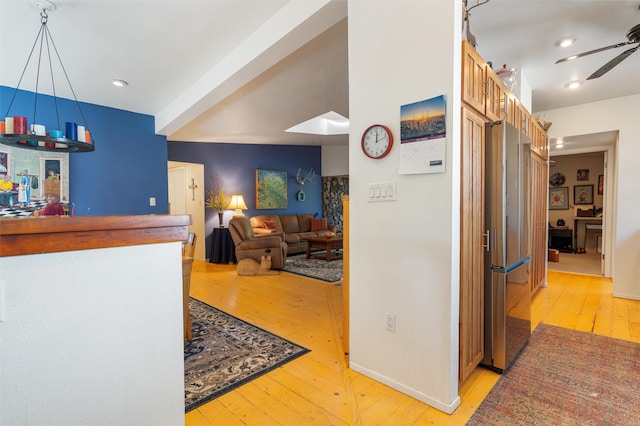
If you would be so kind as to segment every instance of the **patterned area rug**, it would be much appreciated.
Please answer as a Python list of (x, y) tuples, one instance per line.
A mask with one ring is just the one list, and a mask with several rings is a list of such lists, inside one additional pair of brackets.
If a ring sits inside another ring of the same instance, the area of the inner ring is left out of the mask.
[(305, 254), (300, 255), (288, 256), (285, 264), (284, 271), (296, 274), (318, 279), (329, 282), (341, 281), (343, 276), (343, 260), (339, 259), (328, 262), (322, 259), (317, 259), (313, 258), (307, 259)]
[(638, 425), (640, 416), (640, 344), (543, 324), (539, 324), (531, 335), (530, 341), (510, 368), (498, 381), (467, 424), (476, 425)]
[(185, 413), (232, 390), (309, 352), (309, 350), (245, 322), (195, 299), (191, 298), (189, 305), (191, 316), (193, 339), (185, 348)]

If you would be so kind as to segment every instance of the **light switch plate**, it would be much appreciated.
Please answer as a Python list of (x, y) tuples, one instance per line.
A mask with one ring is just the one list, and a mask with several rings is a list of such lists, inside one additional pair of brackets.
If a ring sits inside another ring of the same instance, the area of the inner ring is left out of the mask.
[(384, 182), (382, 183), (376, 183), (368, 184), (368, 202), (393, 201), (397, 201), (397, 191), (395, 182)]

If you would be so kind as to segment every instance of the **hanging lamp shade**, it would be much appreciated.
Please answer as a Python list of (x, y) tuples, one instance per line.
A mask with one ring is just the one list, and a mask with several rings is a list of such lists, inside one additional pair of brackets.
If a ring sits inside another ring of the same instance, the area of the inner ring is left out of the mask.
[[(18, 83), (14, 91), (5, 114), (0, 119), (0, 137), (0, 143), (13, 147), (52, 152), (90, 152), (95, 150), (95, 141), (92, 137), (87, 122), (47, 25), (48, 17), (47, 11), (56, 10), (55, 4), (46, 0), (41, 0), (34, 3), (41, 11), (41, 26), (30, 52)], [(52, 53), (57, 58), (73, 96), (84, 125), (71, 121), (61, 122), (58, 105), (52, 62), (53, 58)], [(22, 80), (34, 57), (34, 52), (38, 52), (36, 60), (37, 68), (33, 114), (29, 117), (24, 113), (15, 113), (12, 108)], [(39, 117), (38, 92), (41, 68), (49, 69), (53, 93), (56, 123), (47, 123), (54, 130), (48, 130)]]

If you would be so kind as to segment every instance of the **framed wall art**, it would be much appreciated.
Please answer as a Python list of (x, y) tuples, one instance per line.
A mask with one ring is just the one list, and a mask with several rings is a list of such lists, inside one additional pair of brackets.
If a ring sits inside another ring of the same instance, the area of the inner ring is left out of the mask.
[(593, 204), (593, 189), (594, 185), (574, 185), (574, 204)]
[(10, 160), (9, 155), (10, 157), (10, 152), (0, 151), (0, 179), (8, 178), (11, 179)]
[(604, 175), (599, 175), (598, 178), (598, 195), (603, 195), (604, 191)]
[(568, 194), (568, 187), (557, 187), (549, 189), (549, 210), (564, 210), (569, 209)]
[(576, 180), (579, 181), (588, 181), (589, 179), (589, 169), (578, 169), (577, 171), (577, 175)]
[(270, 170), (256, 169), (256, 209), (283, 209), (287, 208), (287, 172)]

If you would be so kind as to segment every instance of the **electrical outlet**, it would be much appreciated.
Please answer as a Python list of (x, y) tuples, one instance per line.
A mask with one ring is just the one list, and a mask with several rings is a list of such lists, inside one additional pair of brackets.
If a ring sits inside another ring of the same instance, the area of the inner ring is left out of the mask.
[(149, 200), (149, 205), (152, 206), (156, 206), (156, 198), (154, 197), (150, 197)]
[(388, 331), (395, 332), (396, 328), (396, 315), (388, 312), (386, 313), (385, 314), (385, 329)]

